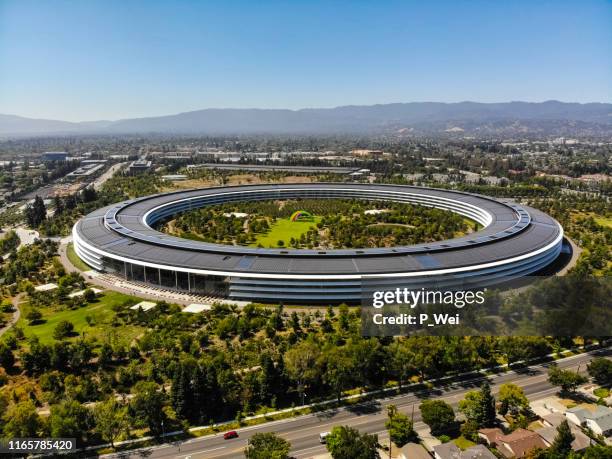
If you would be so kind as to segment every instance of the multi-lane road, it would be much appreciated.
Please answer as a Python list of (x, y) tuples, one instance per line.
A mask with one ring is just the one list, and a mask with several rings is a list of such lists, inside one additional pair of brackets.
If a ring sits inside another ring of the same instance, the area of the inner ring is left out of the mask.
[[(420, 393), (410, 393), (378, 400), (350, 408), (343, 408), (315, 414), (243, 428), (239, 432), (239, 438), (224, 441), (222, 433), (153, 447), (104, 456), (110, 458), (144, 457), (170, 459), (231, 459), (244, 457), (243, 451), (249, 438), (255, 433), (274, 432), (291, 442), (292, 446), (291, 455), (299, 459), (306, 459), (325, 452), (325, 446), (319, 443), (319, 433), (331, 430), (335, 425), (348, 425), (356, 428), (363, 433), (378, 433), (380, 439), (388, 438), (384, 426), (386, 418), (386, 405), (395, 404), (400, 411), (414, 416), (415, 428), (419, 430), (427, 426), (422, 422), (418, 406), (423, 398), (433, 398), (445, 400), (456, 409), (459, 401), (463, 398), (466, 392), (478, 388), (482, 381), (482, 377), (449, 384), (442, 388)], [(488, 377), (495, 394), (501, 384), (511, 382), (521, 386), (530, 400), (542, 399), (558, 391), (547, 382), (547, 368), (549, 364), (533, 366), (521, 371), (513, 371)], [(611, 355), (610, 349), (576, 355), (558, 361), (559, 367), (585, 372), (587, 363), (597, 355)]]

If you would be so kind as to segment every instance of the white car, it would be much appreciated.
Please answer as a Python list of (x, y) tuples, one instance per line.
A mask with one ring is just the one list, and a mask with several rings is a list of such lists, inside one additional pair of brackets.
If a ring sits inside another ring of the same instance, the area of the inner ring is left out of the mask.
[(330, 432), (324, 432), (319, 434), (320, 442), (321, 444), (325, 444), (326, 443), (326, 439), (330, 434)]

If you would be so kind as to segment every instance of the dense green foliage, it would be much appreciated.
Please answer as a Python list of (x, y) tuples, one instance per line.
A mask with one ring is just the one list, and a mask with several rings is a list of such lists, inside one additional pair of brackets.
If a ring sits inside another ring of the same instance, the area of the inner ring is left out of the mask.
[(413, 423), (407, 415), (400, 413), (394, 405), (389, 405), (387, 408), (387, 414), (388, 418), (385, 423), (385, 427), (389, 432), (390, 438), (393, 443), (400, 447), (411, 441), (415, 441), (417, 438), (417, 434), (414, 429)]
[(442, 434), (447, 433), (455, 428), (456, 424), (455, 418), (455, 414), (452, 407), (447, 403), (441, 400), (424, 400), (419, 407), (423, 421), (430, 427), (431, 432), (434, 436), (438, 436)]
[(592, 360), (588, 367), (588, 372), (591, 377), (599, 384), (603, 386), (608, 386), (612, 385), (612, 361), (603, 357), (599, 357)]
[(362, 434), (356, 429), (346, 426), (337, 426), (332, 429), (331, 433), (327, 436), (326, 441), (327, 448), (333, 459), (379, 459), (380, 457), (377, 451), (378, 441), (378, 435)]
[(548, 375), (548, 380), (552, 385), (560, 387), (564, 392), (572, 392), (576, 390), (578, 386), (586, 382), (587, 380), (584, 376), (570, 370), (563, 370), (554, 365), (549, 368)]
[(290, 442), (272, 433), (257, 433), (250, 438), (247, 448), (244, 451), (246, 459), (289, 459)]
[(463, 413), (467, 420), (476, 423), (480, 428), (487, 427), (492, 427), (495, 423), (496, 412), (495, 409), (495, 400), (491, 393), (490, 387), (488, 382), (484, 382), (479, 391), (472, 391), (467, 393), (464, 400), (459, 403), (459, 410)]

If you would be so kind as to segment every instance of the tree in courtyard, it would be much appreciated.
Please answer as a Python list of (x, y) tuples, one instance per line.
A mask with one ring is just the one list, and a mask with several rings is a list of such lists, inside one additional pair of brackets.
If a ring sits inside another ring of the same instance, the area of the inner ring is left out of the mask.
[(399, 447), (401, 447), (412, 440), (416, 439), (417, 435), (414, 429), (412, 420), (406, 415), (398, 411), (396, 405), (388, 405), (387, 410), (388, 419), (385, 423), (385, 426), (389, 433), (392, 442)]
[(115, 398), (111, 397), (105, 401), (98, 403), (94, 408), (95, 429), (102, 438), (110, 443), (114, 449), (114, 442), (122, 432), (126, 429), (127, 421), (126, 407), (122, 406)]
[(423, 420), (430, 428), (432, 435), (437, 436), (448, 432), (455, 428), (455, 414), (452, 407), (447, 403), (442, 400), (425, 400), (419, 407)]
[(548, 375), (548, 380), (552, 385), (560, 387), (562, 391), (569, 392), (574, 392), (577, 388), (579, 386), (587, 381), (585, 377), (571, 370), (561, 370), (558, 366), (554, 365), (549, 368)]
[(246, 459), (288, 459), (291, 445), (288, 441), (278, 436), (274, 433), (270, 432), (271, 433), (257, 433), (252, 436), (244, 452)]
[(501, 385), (498, 398), (500, 403), (500, 407), (499, 411), (503, 416), (509, 412), (514, 415), (515, 415), (529, 407), (529, 402), (522, 389), (517, 385), (510, 383), (508, 383)]
[(572, 442), (576, 439), (571, 430), (567, 420), (564, 420), (557, 428), (557, 433), (552, 445), (551, 446), (550, 452), (553, 453), (553, 457), (559, 457), (563, 458), (568, 456), (572, 449)]
[(326, 446), (333, 459), (381, 459), (377, 450), (378, 446), (378, 435), (362, 434), (356, 429), (346, 426), (335, 426), (326, 438)]
[(468, 420), (476, 422), (480, 428), (485, 427), (490, 427), (494, 425), (496, 416), (495, 409), (495, 400), (491, 393), (490, 387), (487, 381), (485, 382), (479, 391), (471, 391), (467, 393), (465, 399), (459, 402), (459, 409), (465, 416)]

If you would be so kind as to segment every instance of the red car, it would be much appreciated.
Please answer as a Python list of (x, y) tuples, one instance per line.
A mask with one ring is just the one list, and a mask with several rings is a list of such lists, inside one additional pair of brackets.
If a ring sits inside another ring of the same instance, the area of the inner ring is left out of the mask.
[(235, 431), (229, 431), (225, 433), (224, 433), (223, 437), (226, 441), (227, 440), (239, 437), (238, 436), (238, 433)]

